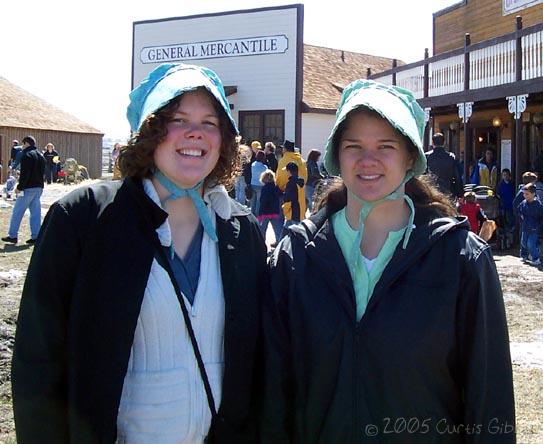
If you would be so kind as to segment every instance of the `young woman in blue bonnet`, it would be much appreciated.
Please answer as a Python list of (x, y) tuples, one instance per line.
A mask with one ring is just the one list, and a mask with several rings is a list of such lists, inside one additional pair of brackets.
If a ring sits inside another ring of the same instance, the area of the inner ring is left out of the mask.
[(134, 134), (117, 160), (125, 180), (105, 182), (75, 191), (52, 206), (46, 218), (31, 261), (23, 293), (17, 327), (12, 371), (14, 411), (18, 443), (93, 443), (162, 444), (215, 442), (220, 443), (255, 443), (256, 372), (259, 359), (260, 299), (267, 281), (266, 247), (257, 222), (248, 209), (228, 197), (225, 186), (230, 187), (239, 168), (237, 130), (219, 77), (207, 68), (178, 64), (163, 64), (154, 69), (131, 93), (127, 116)]
[(329, 173), (343, 179), (326, 194), (315, 215), (290, 229), (271, 257), (272, 298), (263, 303), (265, 374), (265, 392), (260, 434), (264, 443), (511, 443), (515, 441), (513, 387), (507, 327), (501, 289), (489, 246), (470, 231), (466, 218), (456, 217), (451, 203), (422, 177), (427, 165), (422, 146), (424, 113), (408, 90), (359, 79), (345, 88), (326, 148), (324, 164)]

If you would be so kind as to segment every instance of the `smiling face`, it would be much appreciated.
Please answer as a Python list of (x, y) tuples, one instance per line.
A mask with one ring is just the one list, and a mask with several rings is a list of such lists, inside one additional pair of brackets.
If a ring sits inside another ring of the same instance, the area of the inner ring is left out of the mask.
[(183, 94), (176, 109), (167, 125), (167, 134), (162, 142), (158, 144), (154, 152), (154, 162), (157, 168), (172, 181), (182, 188), (189, 188), (194, 186), (209, 175), (215, 167), (220, 155), (222, 140), (219, 115), (215, 106), (214, 100), (206, 91), (198, 90)]
[(338, 158), (342, 178), (348, 190), (361, 199), (371, 202), (381, 199), (395, 191), (405, 178), (406, 172), (413, 166), (413, 159), (408, 150), (406, 140), (385, 120), (372, 113), (364, 112), (355, 112), (349, 116), (339, 141), (338, 152)]
[(531, 203), (532, 202), (535, 200), (536, 195), (537, 194), (529, 191), (530, 190), (523, 189), (523, 196), (526, 200), (526, 201)]

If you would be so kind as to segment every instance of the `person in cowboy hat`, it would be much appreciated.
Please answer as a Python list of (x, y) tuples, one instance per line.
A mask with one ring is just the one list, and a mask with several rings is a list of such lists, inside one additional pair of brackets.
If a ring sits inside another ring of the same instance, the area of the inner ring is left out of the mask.
[[(265, 368), (263, 407), (261, 415), (261, 443), (341, 443), (374, 442), (385, 443), (486, 442), (513, 443), (515, 418), (509, 341), (502, 293), (490, 247), (470, 230), (466, 218), (458, 217), (449, 200), (421, 176), (427, 168), (423, 149), (424, 113), (409, 90), (361, 79), (345, 87), (327, 144), (324, 163), (329, 174), (342, 177), (317, 206), (319, 212), (299, 224), (291, 226), (270, 259), (272, 297), (265, 300), (263, 318)], [(504, 425), (499, 434), (491, 427), (498, 423)]]
[(255, 443), (256, 381), (259, 358), (259, 305), (267, 283), (266, 248), (258, 223), (249, 210), (229, 197), (225, 187), (232, 185), (239, 164), (237, 130), (220, 78), (209, 68), (180, 64), (162, 64), (155, 68), (131, 93), (127, 114), (133, 135), (117, 161), (125, 180), (104, 182), (79, 189), (52, 205), (37, 242), (23, 292), (17, 326), (12, 368), (13, 398), (17, 443), (203, 443)]

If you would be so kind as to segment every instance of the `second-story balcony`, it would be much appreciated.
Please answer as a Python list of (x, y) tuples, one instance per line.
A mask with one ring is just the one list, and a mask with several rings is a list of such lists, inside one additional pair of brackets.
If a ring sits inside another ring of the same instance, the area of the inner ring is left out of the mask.
[(423, 60), (413, 63), (396, 67), (386, 71), (368, 76), (370, 78), (388, 84), (394, 84), (411, 90), (423, 106), (432, 107), (452, 104), (462, 101), (472, 100), (476, 91), (476, 100), (494, 99), (508, 95), (543, 91), (543, 23), (523, 29), (521, 18), (517, 16), (517, 28), (514, 32), (486, 41), (471, 44), (467, 33), (465, 47), (430, 57), (427, 50)]

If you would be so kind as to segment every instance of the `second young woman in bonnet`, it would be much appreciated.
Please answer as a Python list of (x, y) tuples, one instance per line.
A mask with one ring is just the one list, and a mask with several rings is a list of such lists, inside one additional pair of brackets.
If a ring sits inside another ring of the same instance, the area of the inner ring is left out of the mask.
[(316, 215), (291, 228), (274, 252), (271, 262), (272, 297), (264, 305), (265, 360), (265, 393), (261, 432), (264, 443), (294, 442), (307, 443), (421, 443), (514, 442), (514, 408), (511, 365), (506, 320), (500, 284), (489, 245), (469, 231), (469, 223), (456, 215), (448, 200), (421, 177), (427, 166), (421, 142), (424, 128), (424, 113), (408, 90), (358, 79), (344, 90), (325, 154), (325, 167), (330, 174), (341, 176), (342, 181), (325, 196)]

